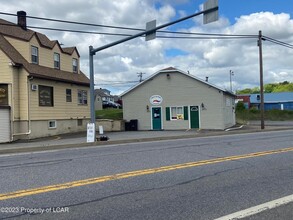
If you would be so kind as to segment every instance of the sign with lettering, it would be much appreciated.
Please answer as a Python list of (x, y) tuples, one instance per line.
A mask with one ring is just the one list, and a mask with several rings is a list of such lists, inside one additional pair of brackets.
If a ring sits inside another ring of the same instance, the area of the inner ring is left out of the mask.
[(53, 87), (45, 86), (43, 86), (39, 85), (39, 106), (53, 106)]
[(95, 142), (95, 123), (88, 123), (87, 126), (87, 143), (91, 143)]
[(150, 97), (150, 103), (153, 105), (160, 105), (162, 103), (163, 99), (160, 95), (154, 95)]

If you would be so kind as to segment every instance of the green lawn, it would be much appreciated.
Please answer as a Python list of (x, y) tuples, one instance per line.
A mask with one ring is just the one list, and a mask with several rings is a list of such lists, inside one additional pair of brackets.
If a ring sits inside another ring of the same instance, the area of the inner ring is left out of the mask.
[(109, 109), (97, 110), (96, 113), (96, 119), (107, 119), (118, 120), (122, 120), (123, 118), (123, 110), (121, 109), (107, 108)]
[[(264, 112), (264, 116), (265, 120), (276, 121), (289, 121), (293, 120), (293, 111), (287, 110), (270, 110)], [(238, 123), (245, 123), (250, 120), (260, 120), (260, 112), (259, 110), (251, 109), (249, 110), (242, 110), (236, 111), (236, 118)]]
[[(278, 121), (280, 121), (293, 120), (293, 111), (289, 111), (283, 110), (285, 111), (277, 110), (271, 110), (269, 111), (265, 111), (265, 120)], [(96, 111), (96, 118), (99, 119), (103, 119), (122, 120), (123, 118), (123, 111), (124, 110), (120, 109), (109, 108), (109, 109), (100, 110)], [(249, 110), (242, 110), (236, 111), (236, 118), (238, 123), (245, 123), (250, 120), (260, 120), (260, 111), (258, 110), (253, 109)]]

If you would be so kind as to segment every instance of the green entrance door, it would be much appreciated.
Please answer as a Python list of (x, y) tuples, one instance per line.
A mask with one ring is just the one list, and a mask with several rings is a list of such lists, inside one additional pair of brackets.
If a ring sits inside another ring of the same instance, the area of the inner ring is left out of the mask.
[(161, 107), (153, 107), (152, 110), (152, 130), (160, 130), (162, 129), (161, 112)]
[(193, 128), (199, 128), (199, 113), (198, 106), (190, 106), (190, 127)]

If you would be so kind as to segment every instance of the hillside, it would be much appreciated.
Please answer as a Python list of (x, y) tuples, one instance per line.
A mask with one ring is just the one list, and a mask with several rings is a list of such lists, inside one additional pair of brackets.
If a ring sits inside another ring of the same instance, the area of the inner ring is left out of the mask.
[[(266, 84), (265, 83), (264, 88), (265, 93), (269, 93), (286, 92), (293, 92), (293, 83), (287, 81), (283, 81), (285, 82), (275, 83)], [(259, 87), (256, 87), (252, 88), (247, 88), (242, 90), (238, 90), (237, 93), (238, 94), (255, 94), (260, 93), (260, 91)]]

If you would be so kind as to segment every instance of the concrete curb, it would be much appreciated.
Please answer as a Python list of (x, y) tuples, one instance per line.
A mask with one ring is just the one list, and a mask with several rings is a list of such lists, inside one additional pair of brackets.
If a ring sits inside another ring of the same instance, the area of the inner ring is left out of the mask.
[(279, 128), (274, 128), (263, 130), (258, 129), (244, 130), (236, 129), (232, 129), (228, 131), (214, 131), (210, 133), (200, 133), (189, 135), (173, 136), (153, 137), (141, 138), (137, 139), (115, 140), (103, 141), (99, 141), (92, 143), (83, 143), (65, 144), (59, 145), (35, 146), (21, 147), (17, 147), (9, 149), (0, 149), (0, 155), (7, 154), (13, 154), (31, 152), (36, 152), (52, 150), (66, 149), (75, 148), (87, 147), (98, 146), (103, 146), (120, 144), (135, 143), (144, 142), (157, 141), (183, 139), (192, 138), (207, 137), (218, 136), (238, 134), (244, 134), (262, 132), (278, 131), (285, 130), (293, 130), (293, 127), (282, 127), (284, 128), (277, 127)]

